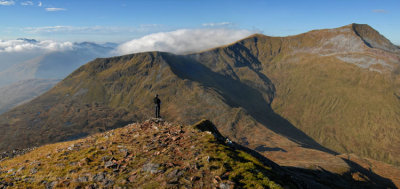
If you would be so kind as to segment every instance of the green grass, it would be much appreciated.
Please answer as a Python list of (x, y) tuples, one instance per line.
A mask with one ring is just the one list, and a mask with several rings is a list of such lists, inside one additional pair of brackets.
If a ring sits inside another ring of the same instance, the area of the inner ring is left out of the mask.
[(224, 173), (228, 173), (228, 179), (238, 184), (239, 182), (238, 187), (251, 188), (281, 188), (281, 186), (268, 178), (272, 173), (271, 168), (264, 165), (255, 158), (248, 154), (242, 151), (232, 149), (226, 146), (215, 144), (218, 141), (212, 140), (209, 141), (210, 144), (207, 150), (210, 155), (211, 163), (207, 166), (215, 168), (211, 171), (218, 175), (223, 175)]
[(320, 58), (299, 63), (288, 63), (281, 68), (280, 75), (272, 73), (277, 71), (273, 68), (266, 70), (273, 75), (272, 79), (276, 82), (277, 95), (272, 105), (273, 109), (303, 131), (326, 147), (342, 153), (353, 153), (398, 165), (400, 161), (398, 157), (400, 150), (392, 145), (400, 142), (398, 135), (400, 128), (398, 127), (400, 111), (400, 102), (394, 94), (396, 90), (393, 80), (387, 75), (360, 69), (354, 65), (341, 62), (333, 58)]

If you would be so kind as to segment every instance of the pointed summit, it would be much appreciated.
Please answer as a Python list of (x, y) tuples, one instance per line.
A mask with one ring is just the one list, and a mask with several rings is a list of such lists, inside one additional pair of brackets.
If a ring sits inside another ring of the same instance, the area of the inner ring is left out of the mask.
[(375, 48), (391, 52), (399, 52), (399, 48), (391, 43), (388, 39), (383, 36), (377, 31), (370, 26), (366, 24), (358, 24), (354, 23), (350, 25), (354, 31), (364, 42), (367, 46), (371, 48)]

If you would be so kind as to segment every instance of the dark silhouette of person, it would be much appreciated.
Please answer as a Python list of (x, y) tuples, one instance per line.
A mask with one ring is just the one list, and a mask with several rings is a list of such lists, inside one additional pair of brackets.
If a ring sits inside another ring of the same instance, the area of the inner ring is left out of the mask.
[(155, 114), (156, 118), (161, 118), (160, 113), (160, 107), (161, 101), (158, 97), (158, 94), (156, 94), (154, 99), (155, 109)]

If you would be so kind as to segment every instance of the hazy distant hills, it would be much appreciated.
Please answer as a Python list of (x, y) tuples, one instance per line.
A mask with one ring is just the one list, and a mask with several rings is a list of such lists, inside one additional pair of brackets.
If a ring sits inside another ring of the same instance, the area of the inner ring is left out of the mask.
[[(0, 72), (0, 87), (14, 82), (23, 80), (28, 79), (60, 79), (65, 77), (74, 70), (85, 63), (95, 58), (100, 57), (106, 57), (111, 55), (111, 51), (115, 48), (110, 47), (111, 45), (106, 46), (102, 46), (94, 43), (85, 42), (81, 43), (75, 43), (72, 49), (68, 50), (60, 51), (48, 52), (44, 54), (39, 54), (36, 56), (20, 62), (14, 62), (12, 65)], [(14, 56), (19, 56), (16, 52)]]
[[(110, 43), (104, 44), (104, 46), (93, 43), (84, 42), (82, 43), (75, 43), (71, 49), (59, 51), (47, 52), (43, 54), (39, 51), (35, 53), (29, 52), (22, 52), (0, 53), (1, 64), (4, 68), (0, 72), (0, 90), (7, 90), (7, 92), (0, 95), (0, 112), (7, 110), (20, 102), (28, 100), (48, 90), (56, 83), (55, 80), (59, 80), (65, 77), (80, 66), (93, 59), (99, 57), (106, 57), (111, 55), (111, 51), (116, 47), (116, 44)], [(18, 39), (28, 43), (24, 45), (38, 43), (38, 41), (31, 39)], [(12, 90), (14, 86), (19, 86), (17, 90)], [(44, 82), (46, 82), (46, 87), (43, 87)], [(27, 87), (21, 90), (22, 86)]]
[(61, 80), (53, 79), (31, 79), (27, 80), (19, 81), (13, 84), (0, 88), (0, 113), (4, 112), (15, 106), (25, 102), (35, 97), (40, 95), (51, 88)]
[[(129, 122), (145, 120), (153, 114), (152, 97), (158, 92), (162, 101), (162, 116), (168, 120), (186, 123), (192, 123), (200, 118), (206, 118), (216, 123), (223, 134), (240, 143), (258, 151), (281, 165), (327, 170), (340, 174), (352, 174), (352, 167), (359, 166), (368, 171), (364, 174), (377, 174), (390, 179), (396, 183), (400, 182), (394, 173), (398, 173), (398, 169), (392, 165), (400, 165), (400, 85), (399, 69), (400, 57), (399, 48), (393, 44), (368, 25), (351, 24), (340, 28), (313, 31), (294, 36), (284, 37), (270, 37), (258, 34), (229, 45), (202, 52), (186, 55), (177, 55), (160, 52), (148, 52), (94, 60), (76, 70), (52, 89), (30, 102), (0, 115), (0, 149), (3, 150), (39, 145), (77, 138), (93, 133), (123, 126)], [(346, 156), (339, 153), (352, 153), (357, 155)], [(392, 164), (388, 165), (377, 160)]]

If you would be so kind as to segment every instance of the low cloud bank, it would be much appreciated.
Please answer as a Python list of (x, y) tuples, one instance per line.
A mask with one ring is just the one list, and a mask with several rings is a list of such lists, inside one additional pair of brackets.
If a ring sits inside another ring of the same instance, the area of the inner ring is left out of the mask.
[[(148, 51), (158, 51), (169, 52), (177, 54), (181, 54), (191, 52), (196, 52), (228, 44), (236, 41), (255, 33), (254, 31), (216, 28), (207, 29), (182, 29), (169, 32), (162, 32), (150, 34), (139, 38), (128, 41), (117, 46), (115, 50), (112, 53), (116, 55), (120, 55)], [(38, 41), (33, 39), (29, 39), (21, 38), (22, 39), (10, 40), (0, 40), (0, 53), (29, 53), (59, 51), (71, 50), (76, 48), (76, 43), (70, 42), (60, 42), (49, 40)]]
[(50, 40), (38, 41), (31, 39), (18, 39), (16, 40), (0, 40), (0, 53), (7, 52), (19, 52), (40, 51), (58, 51), (69, 50), (73, 48), (74, 44), (71, 42), (57, 42)]
[(120, 45), (116, 50), (116, 54), (125, 54), (149, 51), (159, 51), (170, 52), (174, 53), (179, 54), (190, 52), (195, 52), (231, 43), (246, 37), (250, 35), (256, 33), (248, 30), (219, 29), (181, 29), (175, 31), (167, 32), (163, 32), (147, 35), (143, 37), (126, 42)]

